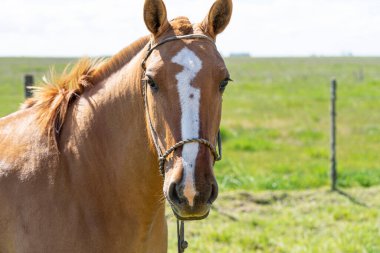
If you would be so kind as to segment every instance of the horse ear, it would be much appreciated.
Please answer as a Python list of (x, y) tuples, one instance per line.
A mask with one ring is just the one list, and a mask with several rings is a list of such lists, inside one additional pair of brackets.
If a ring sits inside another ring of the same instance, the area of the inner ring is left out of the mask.
[(226, 28), (230, 21), (232, 13), (233, 7), (233, 5), (232, 0), (217, 0), (213, 5), (210, 10), (208, 15), (204, 20), (202, 23), (202, 28), (203, 26), (204, 31), (208, 33), (214, 38)]
[(144, 9), (144, 20), (146, 25), (148, 29), (152, 34), (156, 36), (166, 28), (164, 27), (168, 24), (166, 7), (165, 6), (162, 0), (145, 0)]

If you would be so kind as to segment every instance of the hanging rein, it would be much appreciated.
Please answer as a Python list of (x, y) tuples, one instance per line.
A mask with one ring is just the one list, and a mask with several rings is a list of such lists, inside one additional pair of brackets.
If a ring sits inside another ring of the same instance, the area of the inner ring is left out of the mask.
[[(205, 139), (201, 138), (193, 138), (179, 141), (172, 146), (167, 149), (163, 152), (166, 148), (161, 149), (161, 143), (157, 133), (153, 126), (149, 112), (148, 106), (147, 93), (147, 88), (148, 82), (145, 78), (146, 66), (146, 62), (149, 57), (155, 49), (164, 44), (169, 42), (178, 40), (197, 39), (204, 39), (210, 41), (216, 48), (214, 40), (205, 35), (199, 34), (189, 34), (191, 35), (175, 36), (169, 37), (156, 44), (154, 44), (152, 40), (150, 41), (147, 53), (141, 64), (143, 70), (142, 81), (142, 87), (146, 117), (148, 121), (150, 132), (156, 149), (158, 154), (159, 170), (162, 176), (165, 177), (165, 162), (167, 161), (167, 157), (177, 149), (188, 143), (199, 143), (204, 145), (209, 148), (214, 158), (214, 162), (221, 160), (222, 156), (222, 146), (220, 130), (218, 131), (217, 138), (217, 143), (218, 151), (215, 147), (211, 142)], [(184, 237), (184, 222), (177, 219), (177, 228), (178, 250), (179, 253), (183, 253), (188, 245)]]

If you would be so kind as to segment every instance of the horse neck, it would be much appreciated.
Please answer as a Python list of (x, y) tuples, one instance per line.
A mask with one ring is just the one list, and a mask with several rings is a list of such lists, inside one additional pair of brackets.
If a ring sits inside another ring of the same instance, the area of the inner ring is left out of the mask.
[[(84, 173), (74, 172), (80, 175), (77, 180), (88, 180), (102, 191), (115, 193), (122, 199), (129, 199), (133, 196), (138, 199), (155, 205), (162, 204), (162, 193), (162, 180), (158, 171), (157, 158), (148, 135), (143, 98), (141, 91), (141, 80), (142, 70), (140, 64), (145, 52), (141, 51), (125, 66), (84, 93), (72, 110), (76, 122), (70, 126), (64, 137), (69, 139), (67, 147), (71, 154), (77, 152), (76, 159), (71, 163), (73, 170), (78, 170), (78, 163)], [(75, 145), (75, 152), (70, 150)], [(146, 196), (141, 196), (142, 192)]]

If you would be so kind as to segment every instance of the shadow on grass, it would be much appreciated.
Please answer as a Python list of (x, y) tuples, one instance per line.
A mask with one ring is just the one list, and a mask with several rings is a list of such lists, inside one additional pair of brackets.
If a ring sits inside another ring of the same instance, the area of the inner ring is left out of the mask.
[[(281, 194), (273, 193), (267, 194), (258, 198), (254, 196), (248, 192), (242, 192), (232, 195), (228, 196), (224, 196), (223, 199), (231, 202), (231, 203), (235, 202), (236, 208), (232, 210), (236, 212), (238, 208), (241, 212), (254, 212), (254, 205), (266, 206), (274, 204), (276, 202), (280, 202), (284, 200), (290, 196), (286, 193), (279, 193)], [(220, 215), (225, 217), (232, 221), (239, 221), (239, 218), (220, 207), (214, 205), (210, 207)], [(239, 208), (241, 208), (244, 207), (244, 210)]]
[(346, 198), (354, 204), (364, 207), (369, 207), (366, 203), (362, 202), (346, 192), (342, 191), (344, 190), (336, 189), (335, 192)]
[(231, 200), (238, 200), (259, 205), (270, 205), (275, 203), (276, 202), (282, 201), (289, 197), (290, 196), (286, 193), (281, 193), (279, 194), (275, 193), (267, 194), (266, 196), (262, 196), (258, 198), (254, 196), (251, 193), (247, 192), (240, 192), (233, 196), (225, 196), (224, 199)]
[(211, 206), (211, 209), (218, 213), (220, 215), (227, 217), (229, 220), (234, 221), (238, 221), (239, 219), (235, 216), (226, 212), (215, 206)]
[(278, 194), (274, 194), (274, 193), (269, 196), (268, 196), (265, 198), (256, 198), (252, 195), (246, 192), (244, 192), (240, 193), (241, 198), (242, 197), (247, 201), (260, 205), (270, 205), (275, 203), (276, 202), (282, 201), (289, 197), (287, 193)]

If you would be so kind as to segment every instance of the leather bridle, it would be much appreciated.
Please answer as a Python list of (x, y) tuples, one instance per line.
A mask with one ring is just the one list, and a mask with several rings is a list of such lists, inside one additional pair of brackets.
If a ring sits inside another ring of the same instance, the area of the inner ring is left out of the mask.
[[(202, 138), (193, 138), (179, 141), (167, 149), (163, 153), (160, 144), (160, 140), (156, 131), (153, 126), (149, 112), (148, 104), (147, 93), (148, 80), (145, 79), (146, 69), (146, 62), (149, 57), (155, 49), (164, 44), (172, 41), (192, 39), (204, 39), (211, 42), (216, 49), (215, 41), (207, 36), (200, 34), (188, 34), (190, 35), (175, 36), (169, 37), (155, 44), (151, 39), (146, 55), (143, 60), (141, 65), (143, 70), (142, 79), (142, 91), (144, 99), (144, 104), (146, 116), (148, 122), (151, 135), (152, 138), (159, 157), (159, 170), (162, 176), (165, 177), (165, 164), (167, 157), (177, 149), (188, 143), (199, 143), (204, 145), (209, 148), (214, 158), (214, 162), (218, 161), (222, 159), (222, 144), (220, 130), (218, 131), (217, 138), (217, 143), (218, 151), (215, 147), (210, 141)], [(177, 217), (177, 227), (178, 253), (183, 253), (188, 246), (188, 244), (184, 237), (184, 220), (179, 221)]]
[(151, 135), (156, 149), (159, 157), (159, 169), (162, 176), (165, 177), (165, 164), (167, 157), (177, 149), (188, 143), (194, 143), (196, 142), (204, 145), (209, 148), (214, 158), (214, 162), (221, 160), (222, 156), (222, 144), (221, 139), (220, 130), (218, 131), (217, 138), (217, 143), (218, 151), (215, 147), (211, 142), (205, 139), (201, 138), (193, 138), (179, 141), (170, 147), (164, 151), (166, 152), (161, 151), (166, 149), (161, 149), (160, 141), (157, 133), (153, 126), (149, 112), (147, 96), (147, 90), (148, 82), (145, 78), (146, 66), (146, 62), (149, 57), (154, 50), (160, 46), (171, 41), (193, 39), (204, 39), (210, 41), (216, 48), (214, 40), (205, 35), (199, 34), (188, 34), (190, 35), (175, 36), (169, 37), (155, 44), (153, 44), (152, 40), (150, 41), (146, 56), (144, 58), (141, 65), (143, 69), (142, 80), (142, 88), (144, 100), (144, 104), (146, 115), (148, 122)]

